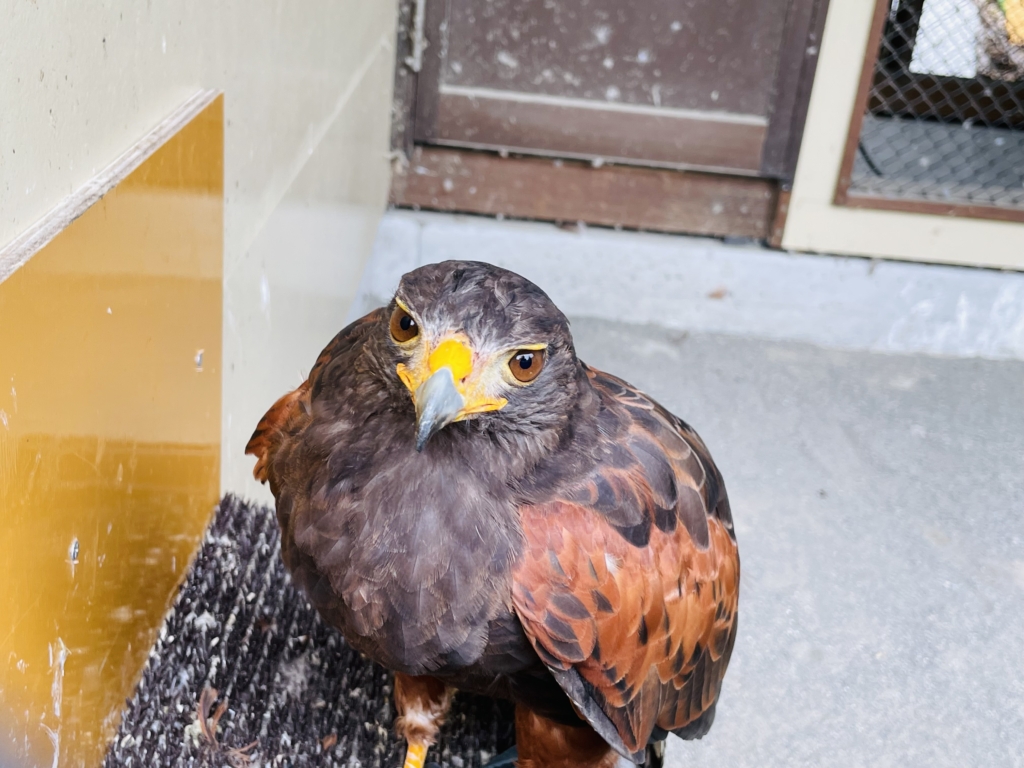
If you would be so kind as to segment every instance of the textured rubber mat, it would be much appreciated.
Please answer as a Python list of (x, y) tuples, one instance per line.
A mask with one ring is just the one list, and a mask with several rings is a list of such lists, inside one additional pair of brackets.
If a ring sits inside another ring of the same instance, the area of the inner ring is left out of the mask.
[[(393, 736), (392, 675), (348, 647), (339, 633), (326, 626), (290, 582), (280, 558), (278, 528), (272, 510), (228, 497), (222, 501), (190, 572), (167, 619), (133, 698), (127, 702), (123, 722), (106, 758), (105, 766), (321, 766), (401, 766), (405, 746)], [(438, 743), (427, 758), (455, 768), (478, 766), (514, 743), (512, 705), (460, 694), (457, 698)]]

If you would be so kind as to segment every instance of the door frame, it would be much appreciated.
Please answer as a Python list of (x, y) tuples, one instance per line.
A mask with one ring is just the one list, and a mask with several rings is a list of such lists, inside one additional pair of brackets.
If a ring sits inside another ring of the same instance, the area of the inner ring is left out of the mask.
[[(833, 198), (833, 202), (838, 206), (986, 219), (1014, 222), (1024, 222), (1024, 211), (987, 205), (973, 205), (965, 203), (947, 203), (933, 200), (903, 199), (866, 194), (849, 194), (854, 166), (865, 116), (872, 107), (871, 91), (879, 77), (876, 72), (880, 49), (890, 13), (891, 0), (875, 0), (874, 12), (861, 67), (858, 87), (844, 145), (842, 160)], [(922, 94), (935, 92), (942, 83), (957, 82), (972, 95), (983, 94), (988, 84), (980, 77), (970, 80), (946, 76), (911, 73), (900, 77), (900, 84)], [(919, 119), (941, 117), (946, 113), (942, 105), (935, 106), (928, 98), (913, 102), (908, 99), (895, 116)], [(1000, 85), (1024, 96), (1024, 83), (1000, 83)], [(1024, 114), (1017, 119), (1017, 123), (1024, 124)], [(917, 4), (923, 7), (923, 0), (916, 0)]]
[[(509, 178), (522, 178), (522, 172), (508, 165), (547, 156), (554, 167), (565, 161), (615, 157), (604, 149), (590, 153), (513, 146), (500, 156), (492, 150), (484, 152), (492, 159), (485, 163), (468, 156), (481, 148), (458, 141), (459, 149), (433, 139), (432, 128), (437, 124), (439, 89), (419, 86), (438, 82), (443, 59), (439, 36), (449, 0), (400, 0), (392, 147), (408, 160), (418, 158), (410, 170), (407, 162), (397, 164), (391, 199), (395, 205), (490, 214), (501, 213), (527, 218), (608, 223), (590, 210), (615, 210), (615, 201), (601, 199), (602, 190), (620, 190), (639, 183), (652, 190), (666, 184), (665, 194), (672, 195), (683, 189), (712, 215), (679, 216), (678, 200), (662, 199), (661, 209), (639, 220), (624, 212), (625, 219), (615, 222), (623, 227), (756, 238), (778, 245), (784, 225), (789, 190), (795, 174), (829, 0), (791, 0), (788, 6), (767, 125), (754, 126), (759, 134), (756, 153), (750, 151), (750, 131), (745, 138), (747, 153), (743, 168), (725, 168), (719, 163), (700, 164), (632, 162), (627, 158), (590, 169), (603, 178), (593, 186), (589, 201), (567, 189), (562, 201), (576, 200), (578, 205), (561, 204), (557, 206), (520, 204), (502, 211), (500, 200), (507, 199), (504, 167)], [(459, 153), (465, 155), (464, 167), (489, 170), (471, 183), (475, 195), (453, 195), (438, 185), (410, 182), (406, 174), (438, 175)], [(750, 218), (739, 227), (735, 220), (717, 219), (715, 212), (731, 211), (735, 203)], [(748, 206), (753, 182), (760, 183), (769, 205)], [(557, 184), (570, 174), (548, 174), (548, 181)], [(615, 183), (602, 180), (621, 171), (623, 178)], [(678, 182), (666, 173), (686, 174), (685, 182)], [(660, 198), (653, 194), (648, 203), (658, 208)]]
[(1018, 223), (836, 205), (834, 197), (863, 68), (863, 60), (876, 9), (875, 4), (857, 0), (831, 0), (799, 158), (781, 245), (792, 250), (1024, 270), (1024, 226)]

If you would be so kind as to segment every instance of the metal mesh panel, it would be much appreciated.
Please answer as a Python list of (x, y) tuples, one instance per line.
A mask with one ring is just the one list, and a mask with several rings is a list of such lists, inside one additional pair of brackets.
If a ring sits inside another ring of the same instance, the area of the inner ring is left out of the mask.
[(883, 33), (848, 190), (851, 196), (923, 201), (1024, 210), (1024, 0), (893, 0)]

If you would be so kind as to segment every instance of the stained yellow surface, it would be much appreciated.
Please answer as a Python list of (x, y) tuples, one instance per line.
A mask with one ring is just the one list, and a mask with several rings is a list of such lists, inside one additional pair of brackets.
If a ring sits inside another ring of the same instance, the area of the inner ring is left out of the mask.
[(61, 766), (97, 766), (118, 723), (124, 699), (130, 696), (162, 620), (219, 495), (222, 295), (223, 108), (218, 98), (139, 168), (0, 285), (0, 763), (13, 735), (16, 754), (30, 765), (52, 765), (56, 751)]

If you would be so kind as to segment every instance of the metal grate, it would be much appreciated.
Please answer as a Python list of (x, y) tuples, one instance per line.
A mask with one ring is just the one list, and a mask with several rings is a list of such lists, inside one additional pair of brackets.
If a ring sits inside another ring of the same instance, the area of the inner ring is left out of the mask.
[(848, 196), (1000, 208), (1024, 212), (1024, 0), (892, 0), (881, 40), (847, 192)]

